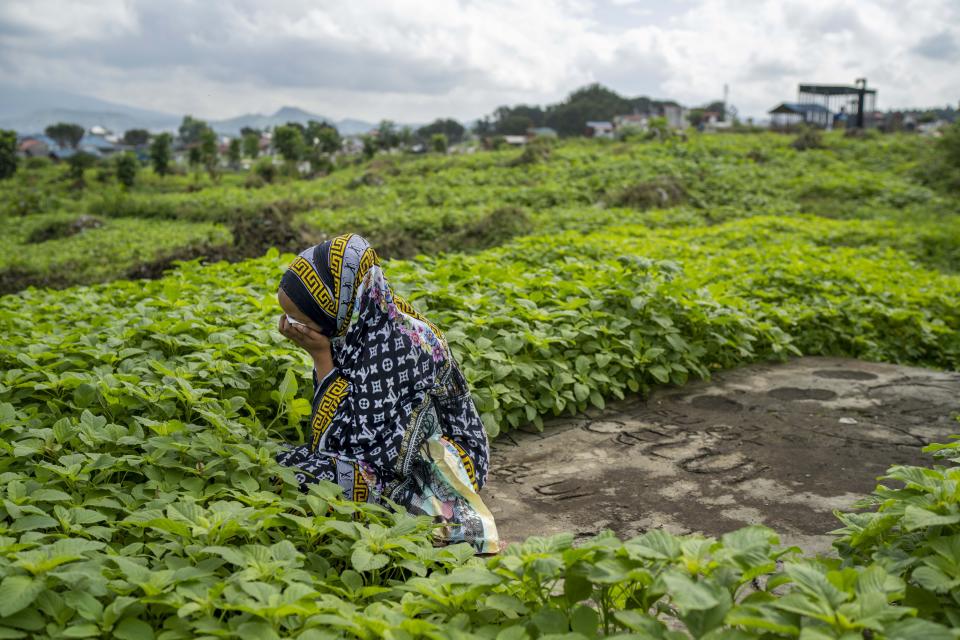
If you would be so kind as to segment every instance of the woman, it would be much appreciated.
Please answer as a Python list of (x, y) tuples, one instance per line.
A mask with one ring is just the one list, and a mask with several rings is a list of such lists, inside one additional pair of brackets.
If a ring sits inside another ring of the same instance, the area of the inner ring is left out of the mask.
[(282, 276), (277, 298), (284, 312), (279, 321), (279, 332), (309, 352), (314, 362), (314, 393), (310, 435), (306, 444), (285, 450), (278, 457), (279, 463), (297, 468), (302, 491), (312, 482), (325, 479), (339, 484), (349, 500), (380, 502), (388, 499), (407, 508), (412, 514), (430, 516), (444, 525), (436, 532), (441, 543), (468, 542), (480, 553), (496, 553), (500, 547), (494, 520), (477, 493), (486, 481), (489, 456), (488, 440), (465, 381), (441, 331), (394, 293), (384, 277), (376, 253), (365, 239), (349, 233), (303, 251)]

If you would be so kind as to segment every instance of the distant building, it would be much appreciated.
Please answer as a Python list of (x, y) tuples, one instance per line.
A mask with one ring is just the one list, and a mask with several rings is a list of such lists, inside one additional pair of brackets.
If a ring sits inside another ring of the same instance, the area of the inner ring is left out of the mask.
[(522, 146), (526, 144), (528, 139), (527, 136), (519, 135), (504, 135), (503, 139), (506, 144), (514, 146)]
[(649, 116), (645, 114), (626, 114), (624, 115), (616, 115), (613, 119), (613, 123), (615, 132), (624, 128), (635, 127), (646, 130), (649, 122)]
[(867, 88), (866, 78), (860, 78), (852, 85), (800, 84), (798, 88), (798, 98), (796, 102), (784, 102), (767, 112), (772, 116), (771, 123), (772, 128), (783, 128), (802, 123), (820, 128), (829, 129), (836, 127), (853, 128), (874, 127), (882, 123), (882, 115), (878, 120), (876, 108), (877, 90)]
[(822, 128), (828, 128), (832, 127), (834, 117), (830, 110), (820, 104), (800, 103), (781, 103), (768, 112), (771, 116), (771, 126), (775, 128), (784, 128), (801, 124), (805, 124)]
[[(64, 160), (80, 152), (86, 153), (98, 157), (108, 156), (123, 151), (139, 151), (133, 147), (108, 140), (104, 135), (86, 132), (78, 142), (76, 147), (62, 146), (45, 134), (38, 134), (19, 136), (17, 152), (21, 157), (34, 157), (45, 156), (55, 160)], [(102, 130), (101, 126), (93, 129)]]
[(657, 111), (656, 116), (665, 118), (669, 126), (676, 129), (683, 129), (687, 127), (687, 109), (674, 102), (664, 102), (654, 106), (654, 110)]
[(31, 136), (22, 138), (18, 144), (17, 153), (20, 157), (32, 157), (49, 156), (51, 149), (55, 144), (44, 136), (42, 137), (39, 136), (35, 137)]
[(614, 115), (613, 122), (615, 133), (626, 128), (638, 128), (644, 130), (648, 128), (650, 121), (654, 118), (663, 118), (669, 127), (675, 129), (685, 129), (688, 125), (687, 118), (688, 110), (677, 103), (672, 101), (649, 101), (644, 107), (631, 114)]
[(557, 138), (558, 134), (555, 129), (548, 127), (536, 127), (528, 130), (527, 135), (530, 138), (542, 137), (551, 138)]
[(688, 110), (677, 103), (672, 101), (649, 101), (642, 107), (637, 109), (634, 113), (615, 116), (613, 120), (615, 127), (624, 126), (637, 126), (646, 128), (652, 118), (664, 118), (670, 128), (683, 129), (688, 126), (687, 118)]
[[(121, 146), (107, 140), (103, 135), (90, 133), (83, 136), (77, 145), (77, 151), (81, 151), (99, 157), (111, 155), (119, 151), (123, 150)], [(103, 129), (100, 127), (94, 127), (97, 129)]]
[(587, 137), (600, 138), (606, 138), (610, 139), (614, 138), (614, 133), (615, 129), (613, 123), (609, 121), (586, 121), (585, 134)]

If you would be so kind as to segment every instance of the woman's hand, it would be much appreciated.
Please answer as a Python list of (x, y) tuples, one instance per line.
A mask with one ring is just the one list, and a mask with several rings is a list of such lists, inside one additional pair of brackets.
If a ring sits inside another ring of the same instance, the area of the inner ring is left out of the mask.
[(297, 324), (293, 324), (288, 321), (285, 314), (281, 314), (278, 329), (282, 335), (304, 349), (316, 360), (320, 357), (325, 356), (329, 357), (331, 345), (329, 338), (318, 331), (305, 325)]

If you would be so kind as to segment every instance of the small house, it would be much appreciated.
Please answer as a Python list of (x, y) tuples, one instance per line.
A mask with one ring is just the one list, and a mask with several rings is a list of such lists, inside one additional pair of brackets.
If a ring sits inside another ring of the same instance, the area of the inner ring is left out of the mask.
[(645, 130), (647, 128), (649, 121), (649, 116), (646, 114), (625, 114), (614, 116), (613, 123), (615, 129), (618, 130), (627, 127), (637, 127)]
[(540, 137), (547, 138), (557, 138), (558, 134), (556, 130), (550, 127), (537, 127), (535, 128), (528, 129), (527, 134), (528, 138), (536, 138)]
[(17, 147), (17, 154), (21, 157), (27, 158), (32, 157), (48, 156), (51, 150), (56, 144), (51, 141), (45, 140), (44, 137), (35, 137), (31, 136), (22, 138)]
[(103, 135), (91, 134), (88, 133), (82, 137), (77, 146), (77, 150), (99, 157), (104, 156), (111, 155), (121, 150), (119, 146), (107, 140)]
[(587, 137), (612, 139), (614, 136), (614, 126), (612, 122), (608, 121), (586, 121), (586, 127), (585, 134)]
[(820, 104), (808, 103), (788, 103), (784, 102), (767, 112), (771, 115), (771, 125), (775, 128), (782, 128), (800, 124), (805, 124), (822, 128), (831, 128), (833, 123), (833, 115), (830, 110)]

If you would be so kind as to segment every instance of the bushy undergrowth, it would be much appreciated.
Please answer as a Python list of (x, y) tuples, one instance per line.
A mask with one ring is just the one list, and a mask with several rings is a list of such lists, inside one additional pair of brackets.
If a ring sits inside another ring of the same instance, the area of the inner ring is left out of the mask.
[[(491, 433), (560, 412), (581, 410), (656, 384), (707, 375), (711, 369), (796, 353), (852, 355), (871, 359), (955, 368), (960, 366), (960, 277), (920, 267), (908, 252), (918, 247), (908, 235), (869, 231), (861, 223), (760, 217), (713, 226), (651, 230), (644, 226), (619, 227), (593, 233), (530, 237), (484, 253), (390, 262), (387, 272), (401, 290), (445, 329), (475, 387), (478, 406)], [(271, 330), (276, 280), (286, 260), (271, 258), (231, 266), (191, 267), (155, 283), (115, 283), (111, 286), (58, 293), (36, 291), (1, 301), (12, 326), (1, 352), (8, 367), (16, 367), (16, 354), (25, 349), (52, 357), (55, 370), (75, 371), (92, 382), (99, 377), (72, 361), (95, 367), (110, 340), (141, 351), (123, 366), (158, 359), (170, 370), (182, 368), (193, 376), (204, 376), (208, 362), (243, 373), (216, 379), (217, 393), (244, 393), (250, 405), (270, 416), (279, 407), (269, 396), (296, 357)], [(154, 414), (162, 404), (127, 400), (104, 410)], [(163, 378), (147, 368), (139, 379), (140, 390), (163, 385)], [(58, 318), (56, 327), (34, 322), (33, 318)], [(862, 246), (851, 246), (859, 232)]]
[(230, 231), (219, 224), (165, 220), (151, 221), (127, 218), (119, 219), (96, 219), (89, 216), (65, 213), (33, 215), (8, 227), (0, 240), (0, 294), (12, 293), (28, 285), (58, 287), (81, 283), (94, 283), (126, 277), (150, 264), (160, 264), (159, 272), (170, 266), (170, 260), (210, 252), (231, 245), (232, 238)]
[[(422, 253), (483, 250), (521, 235), (598, 228), (621, 216), (623, 222), (646, 223), (645, 209), (693, 212), (700, 223), (711, 224), (758, 215), (814, 214), (830, 218), (883, 220), (909, 227), (919, 223), (956, 225), (959, 204), (925, 168), (935, 146), (916, 136), (894, 135), (852, 140), (832, 133), (824, 137), (824, 147), (799, 152), (789, 147), (790, 138), (765, 133), (733, 136), (693, 136), (657, 142), (574, 141), (557, 144), (537, 162), (512, 166), (515, 150), (448, 156), (378, 157), (367, 163), (340, 168), (326, 177), (309, 180), (280, 179), (256, 189), (244, 188), (244, 175), (227, 172), (219, 184), (191, 176), (158, 177), (147, 171), (139, 172), (135, 187), (126, 190), (92, 181), (86, 190), (72, 191), (61, 166), (32, 169), (0, 183), (0, 218), (19, 226), (24, 218), (43, 213), (86, 213), (97, 217), (219, 222), (231, 228), (239, 247), (233, 259), (262, 255), (259, 243), (245, 243), (239, 225), (254, 226), (263, 217), (281, 218), (281, 233), (270, 238), (274, 245), (288, 248), (285, 238), (298, 238), (303, 245), (347, 230), (369, 234), (389, 257), (406, 258)], [(500, 226), (490, 217), (505, 210), (526, 212), (526, 223)], [(104, 261), (116, 247), (105, 245), (89, 259)], [(23, 268), (32, 269), (25, 254)]]
[[(489, 560), (473, 558), (469, 546), (432, 547), (429, 520), (342, 500), (339, 487), (323, 482), (303, 496), (291, 471), (274, 463), (275, 444), (242, 395), (221, 400), (197, 381), (153, 361), (148, 367), (164, 376), (177, 397), (159, 400), (173, 410), (169, 419), (106, 418), (100, 406), (103, 390), (69, 376), (57, 381), (34, 376), (33, 390), (52, 385), (60, 419), (22, 401), (29, 387), (15, 376), (0, 412), (0, 633), (5, 638), (338, 638), (563, 638), (579, 640), (605, 636), (643, 639), (900, 638), (957, 638), (960, 551), (955, 542), (960, 511), (951, 480), (959, 470), (894, 467), (889, 478), (905, 482), (905, 490), (878, 489), (879, 512), (845, 515), (839, 561), (800, 558), (798, 549), (780, 547), (775, 532), (752, 526), (715, 539), (653, 531), (624, 542), (604, 533), (573, 548), (570, 535), (530, 539)], [(108, 378), (117, 400), (134, 389), (123, 385), (143, 373), (133, 366)], [(276, 393), (282, 401), (296, 397), (296, 378), (287, 378)], [(137, 357), (120, 349), (115, 358), (122, 362)], [(31, 355), (19, 359), (26, 371), (34, 368)]]

